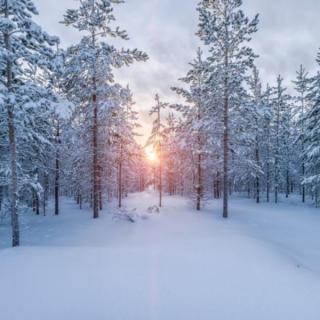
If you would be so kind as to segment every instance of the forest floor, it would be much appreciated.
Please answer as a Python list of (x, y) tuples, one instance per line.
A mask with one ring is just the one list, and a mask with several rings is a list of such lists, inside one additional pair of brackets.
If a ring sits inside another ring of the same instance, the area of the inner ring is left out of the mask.
[(230, 220), (221, 219), (221, 201), (211, 201), (201, 213), (194, 212), (190, 201), (177, 197), (164, 197), (164, 207), (160, 213), (146, 214), (147, 208), (157, 203), (156, 195), (149, 191), (143, 193), (130, 195), (125, 204), (129, 211), (135, 207), (142, 216), (133, 223), (112, 218), (113, 207), (106, 208), (98, 220), (91, 219), (89, 209), (80, 210), (72, 200), (63, 198), (61, 216), (40, 216), (24, 217), (22, 229), (22, 247), (14, 249), (9, 248), (9, 227), (0, 226), (0, 320), (7, 320), (175, 320), (179, 319), (190, 320), (320, 320), (320, 211), (306, 205), (302, 205), (294, 198), (284, 201), (277, 206), (265, 203), (258, 205), (248, 199), (232, 198)]

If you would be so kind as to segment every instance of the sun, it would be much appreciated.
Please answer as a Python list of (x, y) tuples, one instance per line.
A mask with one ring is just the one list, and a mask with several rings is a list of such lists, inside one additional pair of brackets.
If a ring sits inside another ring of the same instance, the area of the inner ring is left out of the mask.
[(145, 148), (145, 150), (146, 158), (151, 162), (156, 162), (158, 158), (156, 152), (152, 146), (149, 146)]

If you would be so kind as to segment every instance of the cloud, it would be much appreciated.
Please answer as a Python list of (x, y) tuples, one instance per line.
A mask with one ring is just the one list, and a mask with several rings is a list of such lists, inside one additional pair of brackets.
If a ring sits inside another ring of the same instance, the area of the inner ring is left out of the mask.
[[(124, 84), (129, 83), (134, 93), (137, 108), (141, 115), (141, 121), (149, 130), (151, 121), (147, 115), (150, 107), (153, 103), (154, 94), (158, 92), (164, 100), (174, 102), (176, 98), (169, 88), (173, 85), (179, 85), (178, 79), (184, 75), (189, 68), (188, 63), (194, 58), (196, 49), (200, 44), (196, 36), (198, 18), (196, 10), (197, 0), (129, 0), (124, 4), (115, 7), (115, 16), (120, 27), (127, 30), (131, 41), (116, 43), (117, 45), (132, 48), (136, 47), (147, 52), (151, 59), (145, 63), (138, 63), (128, 68), (116, 71), (117, 80)], [(257, 0), (244, 0), (244, 11), (251, 17), (260, 12), (260, 23), (258, 33), (254, 35), (252, 45), (254, 49), (260, 56), (257, 62), (264, 81), (274, 84), (278, 73), (285, 77), (285, 83), (292, 89), (291, 83), (300, 64), (304, 65), (312, 74), (316, 69), (315, 57), (320, 43), (319, 31), (320, 27), (320, 21), (318, 17), (320, 10), (320, 0), (279, 0), (275, 1)], [(38, 20), (48, 32), (60, 36), (64, 45), (68, 45), (78, 40), (80, 36), (71, 29), (59, 24), (66, 9), (74, 7), (77, 3), (73, 0), (60, 1), (58, 6), (56, 2), (45, 0), (34, 0), (40, 12)], [(143, 128), (143, 134), (148, 133)]]

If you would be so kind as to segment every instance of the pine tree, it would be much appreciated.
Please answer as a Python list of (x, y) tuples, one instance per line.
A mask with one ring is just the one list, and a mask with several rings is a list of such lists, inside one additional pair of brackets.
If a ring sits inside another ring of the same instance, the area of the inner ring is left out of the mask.
[(251, 40), (251, 35), (257, 31), (258, 19), (258, 15), (251, 21), (246, 17), (240, 8), (242, 4), (242, 0), (202, 0), (198, 6), (200, 17), (199, 29), (198, 34), (200, 38), (206, 45), (210, 47), (210, 62), (213, 68), (219, 75), (219, 83), (216, 83), (216, 87), (219, 87), (223, 93), (221, 104), (223, 105), (223, 126), (224, 130), (223, 135), (223, 217), (228, 218), (229, 175), (230, 167), (229, 159), (231, 134), (230, 129), (230, 108), (235, 104), (236, 96), (242, 83), (247, 69), (253, 62), (255, 56), (250, 48), (245, 46), (247, 42)]
[(262, 132), (263, 130), (262, 136), (263, 138), (261, 142), (262, 155), (263, 159), (263, 171), (265, 175), (265, 180), (266, 196), (267, 202), (270, 202), (270, 197), (272, 182), (272, 170), (271, 172), (273, 161), (273, 138), (272, 133), (273, 135), (272, 126), (273, 114), (272, 93), (272, 89), (268, 84), (266, 89), (262, 96), (262, 103), (263, 107), (262, 116)]
[(253, 165), (250, 169), (251, 173), (255, 180), (255, 192), (256, 202), (260, 204), (261, 186), (261, 177), (263, 173), (262, 169), (261, 158), (261, 146), (263, 138), (262, 125), (262, 107), (263, 109), (262, 100), (262, 85), (260, 79), (258, 70), (254, 65), (253, 70), (253, 75), (249, 79), (250, 94), (249, 103), (250, 104), (249, 111), (246, 115), (247, 117), (249, 114), (250, 131), (248, 135), (248, 140), (249, 144), (254, 146), (253, 149)]
[(281, 186), (285, 185), (285, 191), (287, 196), (289, 195), (290, 153), (290, 126), (291, 116), (290, 112), (289, 105), (290, 96), (286, 92), (286, 88), (283, 87), (283, 78), (279, 75), (277, 79), (277, 85), (275, 89), (274, 106), (273, 136), (274, 142), (274, 184), (275, 202), (278, 203), (278, 195), (281, 190)]
[[(190, 64), (192, 68), (181, 81), (187, 83), (190, 87), (188, 90), (180, 88), (173, 88), (173, 90), (183, 97), (188, 104), (187, 106), (177, 105), (172, 105), (173, 108), (182, 113), (186, 134), (184, 141), (191, 153), (192, 172), (194, 185), (196, 208), (199, 212), (202, 206), (202, 201), (204, 197), (204, 176), (203, 172), (204, 168), (204, 162), (206, 154), (205, 150), (207, 146), (206, 142), (208, 134), (206, 129), (207, 111), (208, 86), (207, 83), (207, 70), (208, 66), (206, 61), (203, 61), (201, 49), (198, 49), (196, 59)], [(212, 125), (213, 119), (209, 120)]]
[(124, 40), (128, 40), (127, 33), (118, 28), (112, 29), (110, 23), (115, 20), (113, 13), (113, 4), (118, 4), (123, 1), (118, 0), (84, 0), (80, 2), (78, 9), (67, 10), (64, 19), (64, 24), (68, 26), (72, 26), (80, 32), (86, 32), (79, 44), (69, 48), (67, 63), (70, 74), (68, 81), (68, 86), (73, 93), (74, 97), (80, 97), (81, 102), (88, 106), (91, 111), (87, 111), (87, 118), (91, 132), (92, 178), (93, 217), (97, 219), (99, 215), (100, 173), (98, 151), (99, 139), (98, 134), (99, 120), (98, 118), (100, 101), (107, 95), (109, 89), (109, 85), (113, 80), (111, 67), (119, 67), (130, 64), (135, 60), (139, 61), (143, 61), (147, 59), (147, 55), (137, 50), (118, 50), (113, 46), (107, 44), (103, 39), (108, 36), (117, 37)]
[[(303, 182), (304, 185), (310, 186), (311, 189), (314, 195), (316, 206), (319, 206), (320, 165), (320, 71), (315, 76), (310, 79), (310, 85), (308, 89), (307, 99), (310, 103), (310, 109), (308, 110), (304, 119), (305, 126), (304, 141), (304, 146), (305, 150), (304, 154), (305, 166), (305, 178)], [(320, 53), (318, 53), (317, 62), (320, 66)]]
[(20, 242), (19, 235), (19, 221), (18, 217), (19, 197), (19, 185), (22, 180), (22, 172), (19, 172), (19, 154), (20, 138), (17, 133), (19, 131), (17, 117), (21, 117), (22, 124), (26, 121), (25, 117), (27, 109), (31, 110), (37, 107), (38, 100), (29, 100), (30, 97), (35, 98), (46, 96), (47, 92), (41, 87), (37, 77), (34, 77), (36, 69), (38, 75), (41, 69), (47, 69), (52, 53), (48, 46), (57, 42), (57, 38), (50, 38), (31, 18), (38, 13), (32, 1), (30, 0), (5, 0), (0, 2), (0, 39), (1, 47), (6, 49), (1, 52), (0, 57), (1, 93), (7, 112), (8, 140), (10, 164), (10, 190), (12, 237), (12, 246), (18, 246)]
[(296, 90), (298, 94), (295, 99), (296, 105), (296, 114), (297, 120), (298, 134), (297, 141), (299, 142), (301, 150), (300, 156), (301, 166), (301, 177), (300, 182), (302, 186), (302, 202), (304, 203), (306, 199), (306, 188), (304, 183), (305, 175), (305, 145), (306, 123), (306, 116), (308, 109), (308, 101), (307, 97), (308, 93), (308, 87), (309, 83), (308, 74), (302, 64), (299, 69), (296, 73), (297, 75), (296, 80), (293, 81)]
[(163, 165), (163, 157), (162, 152), (164, 135), (163, 132), (164, 126), (162, 122), (161, 113), (164, 109), (168, 107), (168, 104), (161, 101), (159, 96), (157, 93), (155, 96), (155, 104), (152, 108), (149, 114), (151, 116), (155, 114), (156, 118), (153, 123), (152, 133), (148, 140), (147, 145), (153, 145), (154, 150), (156, 150), (158, 158), (158, 177), (159, 181), (158, 185), (159, 193), (159, 207), (162, 207), (162, 197), (163, 187), (162, 183)]

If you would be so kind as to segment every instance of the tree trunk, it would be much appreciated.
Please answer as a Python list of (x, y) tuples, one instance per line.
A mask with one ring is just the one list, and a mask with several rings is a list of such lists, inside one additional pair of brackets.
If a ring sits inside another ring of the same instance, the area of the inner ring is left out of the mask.
[(93, 218), (95, 219), (99, 217), (99, 194), (98, 169), (99, 171), (98, 164), (98, 145), (97, 141), (98, 129), (98, 122), (97, 101), (97, 97), (95, 93), (93, 95), (93, 124), (92, 128), (93, 136)]
[[(103, 209), (103, 198), (102, 193), (103, 192), (99, 191), (99, 208), (101, 212)], [(101, 189), (101, 184), (100, 187)]]
[(286, 198), (288, 198), (290, 193), (290, 180), (289, 171), (287, 168), (286, 173)]
[(304, 113), (305, 115), (304, 108), (305, 110), (304, 103), (304, 96), (303, 94), (301, 95), (302, 101), (301, 109), (302, 117), (302, 157), (302, 181), (303, 179), (302, 188), (302, 202), (305, 203), (306, 199), (306, 190), (304, 182), (305, 174), (305, 134), (305, 120)]
[(229, 144), (228, 123), (228, 97), (227, 88), (225, 91), (224, 113), (224, 128), (223, 149), (223, 157), (224, 155), (223, 164), (223, 217), (226, 218), (228, 217), (228, 187), (229, 183), (228, 172), (228, 148)]
[(267, 182), (266, 188), (267, 198), (267, 202), (270, 202), (270, 166), (268, 162), (267, 167), (267, 178), (266, 176), (267, 181), (266, 184)]
[(122, 206), (122, 161), (120, 158), (119, 162), (119, 166), (118, 181), (118, 207), (121, 208)]
[(276, 184), (275, 189), (275, 202), (277, 205), (278, 201), (278, 187)]
[(45, 173), (44, 176), (44, 184), (43, 201), (42, 200), (43, 207), (42, 205), (43, 209), (43, 215), (46, 216), (46, 204), (48, 196), (48, 174)]
[(275, 203), (278, 203), (279, 181), (279, 160), (280, 146), (279, 135), (280, 127), (279, 129), (280, 123), (280, 107), (281, 106), (277, 105), (277, 110), (276, 129), (276, 144), (275, 163), (275, 168), (274, 181), (275, 187), (274, 185), (275, 199)]
[[(256, 182), (256, 203), (260, 204), (260, 180), (259, 173), (257, 173)], [(260, 165), (260, 156), (259, 151), (258, 144), (257, 142), (256, 151), (256, 161), (257, 165)]]
[[(306, 191), (304, 182), (302, 184), (302, 202), (305, 203), (306, 197)], [(304, 181), (305, 174), (305, 165), (303, 161), (302, 168), (302, 173), (303, 179)]]
[(35, 193), (35, 199), (36, 213), (38, 215), (40, 215), (40, 207), (39, 203), (40, 205), (39, 201), (39, 197), (37, 193)]
[(161, 152), (161, 142), (159, 148), (160, 148), (159, 157), (159, 207), (162, 207), (162, 169)]
[(60, 211), (59, 202), (60, 182), (60, 152), (59, 148), (60, 140), (60, 128), (59, 119), (57, 120), (56, 137), (56, 150), (55, 169), (55, 186), (54, 190), (55, 200), (55, 205), (54, 209), (55, 215), (59, 215)]
[[(93, 93), (92, 95), (93, 113), (92, 136), (93, 158), (92, 168), (93, 172), (92, 171), (93, 191), (93, 218), (95, 219), (99, 217), (99, 173), (98, 150), (98, 113), (97, 94), (97, 90), (96, 67), (96, 63), (97, 57), (94, 57), (93, 68)], [(96, 34), (94, 29), (92, 35), (92, 42), (93, 48), (96, 48)]]
[[(162, 207), (162, 151), (161, 140), (161, 136), (159, 136), (159, 207)], [(159, 126), (158, 130), (159, 130), (158, 134), (160, 135), (161, 125), (160, 108), (160, 104), (159, 102), (158, 109), (158, 116)]]
[(198, 157), (198, 171), (197, 192), (197, 200), (196, 207), (197, 211), (199, 211), (201, 210), (201, 206), (202, 190), (202, 180), (201, 163), (201, 154), (199, 154)]
[[(10, 181), (9, 190), (11, 206), (11, 215), (12, 237), (12, 246), (15, 247), (20, 245), (19, 217), (18, 214), (18, 188), (17, 165), (17, 158), (16, 135), (16, 130), (14, 122), (14, 113), (13, 106), (9, 100), (7, 104), (8, 128), (9, 147), (10, 157), (10, 161), (11, 177)], [(12, 61), (8, 58), (6, 65), (7, 88), (9, 93), (13, 92), (12, 91), (13, 76), (12, 71)], [(11, 53), (12, 52), (11, 41), (9, 33), (4, 33), (4, 39), (6, 50)], [(5, 0), (5, 17), (8, 18), (9, 16), (9, 11), (8, 0)]]
[[(228, 88), (229, 84), (229, 70), (228, 72), (229, 64), (229, 57), (228, 44), (226, 44), (224, 60), (225, 75), (224, 82), (224, 112), (223, 121), (224, 125), (223, 142), (223, 218), (228, 218), (228, 200), (229, 174), (228, 169), (229, 171), (229, 92)], [(226, 23), (225, 30), (226, 38), (228, 34), (228, 27)], [(225, 11), (225, 18), (227, 15)]]

